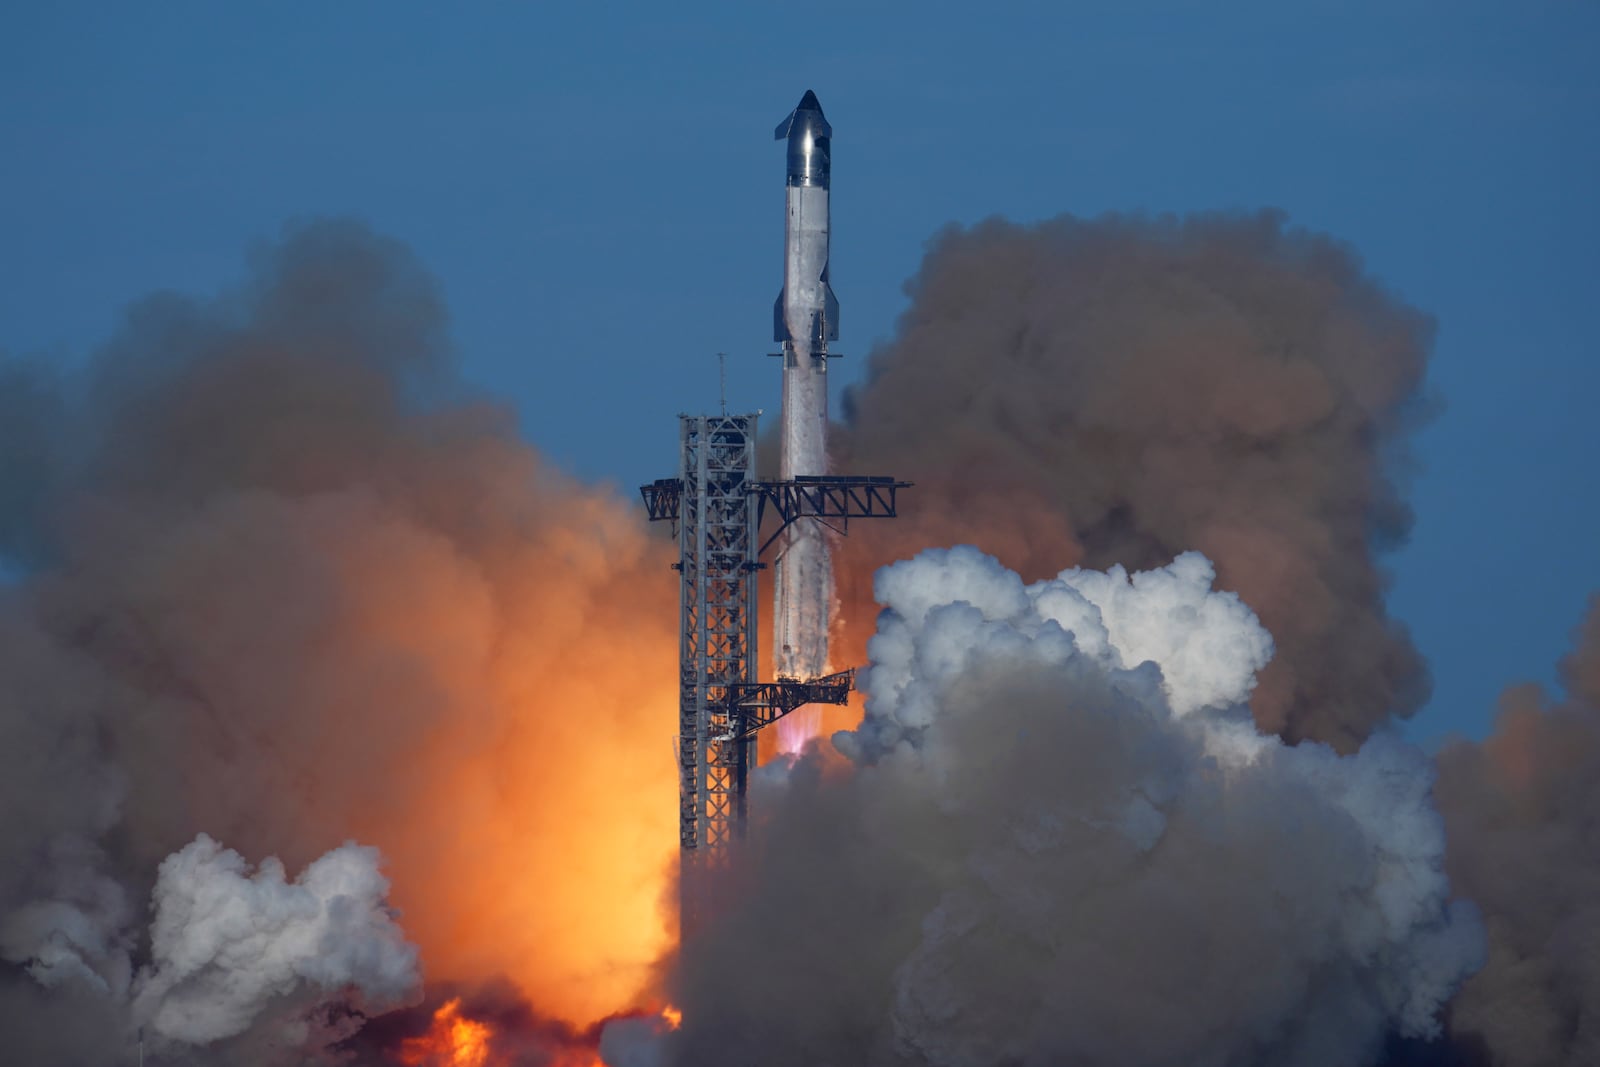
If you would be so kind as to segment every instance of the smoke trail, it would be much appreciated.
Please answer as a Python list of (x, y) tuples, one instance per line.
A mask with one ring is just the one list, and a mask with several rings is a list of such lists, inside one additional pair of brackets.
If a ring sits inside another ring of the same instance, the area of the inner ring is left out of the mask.
[(1027, 576), (1042, 578), (1064, 562), (1149, 568), (1193, 548), (1216, 560), (1222, 586), (1238, 591), (1276, 637), (1278, 653), (1251, 699), (1258, 723), (1290, 740), (1313, 737), (1349, 752), (1391, 714), (1410, 715), (1427, 695), (1425, 669), (1403, 629), (1386, 615), (1375, 551), (1403, 540), (1411, 520), (1393, 479), (1414, 421), (1432, 330), (1430, 319), (1382, 290), (1345, 246), (1263, 215), (1055, 220), (1028, 227), (995, 220), (940, 235), (908, 290), (912, 300), (891, 342), (872, 353), (866, 383), (846, 394), (846, 426), (835, 434), (836, 470), (894, 474), (917, 482), (896, 523), (860, 525), (842, 544), (836, 564), (848, 628), (835, 636), (859, 663), (874, 567), (932, 544), (975, 542)]
[(921, 1063), (950, 1067), (1009, 1063), (1347, 1066), (1375, 1062), (1387, 1031), (1434, 1034), (1436, 1013), (1481, 952), (1482, 931), (1470, 906), (1448, 904), (1441, 821), (1429, 802), (1430, 768), (1421, 753), (1384, 732), (1347, 757), (1314, 742), (1291, 747), (1257, 732), (1243, 706), (1272, 642), (1237, 597), (1212, 591), (1209, 561), (1193, 553), (1148, 573), (1070, 571), (1033, 587), (973, 548), (926, 552), (881, 571), (875, 588), (886, 609), (870, 646), (866, 722), (835, 742), (861, 762), (853, 772), (830, 771), (816, 752), (762, 800), (765, 820), (735, 863), (736, 904), (684, 947), (672, 983), (686, 1021), (671, 1049), (677, 1063)]
[[(665, 891), (673, 856), (674, 778), (668, 752), (676, 643), (668, 556), (612, 493), (582, 488), (549, 469), (517, 437), (512, 413), (472, 396), (455, 377), (442, 306), (432, 283), (403, 249), (350, 223), (301, 225), (256, 253), (247, 285), (212, 301), (165, 295), (140, 303), (82, 376), (55, 381), (13, 360), (0, 375), (0, 409), (58, 413), (7, 427), (0, 488), (10, 506), (3, 544), (26, 573), (0, 595), (0, 784), (11, 817), (0, 831), (0, 917), (46, 902), (60, 919), (54, 956), (14, 950), (35, 972), (0, 966), (0, 1017), (39, 1063), (72, 1062), (71, 1048), (96, 1042), (57, 1023), (65, 986), (41, 999), (39, 979), (86, 968), (111, 991), (125, 980), (114, 961), (131, 953), (133, 970), (153, 960), (119, 921), (144, 911), (163, 859), (204, 833), (253, 859), (274, 856), (295, 871), (350, 839), (381, 849), (407, 935), (419, 943), (430, 980), (509, 977), (548, 1013), (582, 1026), (627, 1005), (670, 940)], [(97, 1046), (95, 1063), (127, 1052)]]
[(1452, 1009), (1452, 1034), (1487, 1045), (1495, 1064), (1507, 1067), (1575, 1067), (1600, 1062), (1600, 852), (1594, 813), (1600, 806), (1600, 597), (1595, 597), (1562, 669), (1566, 698), (1555, 702), (1535, 686), (1516, 687), (1504, 693), (1494, 735), (1484, 743), (1456, 742), (1441, 751), (1438, 797), (1449, 831), (1449, 870), (1460, 891), (1483, 906), (1489, 937), (1488, 964), (1465, 986)]

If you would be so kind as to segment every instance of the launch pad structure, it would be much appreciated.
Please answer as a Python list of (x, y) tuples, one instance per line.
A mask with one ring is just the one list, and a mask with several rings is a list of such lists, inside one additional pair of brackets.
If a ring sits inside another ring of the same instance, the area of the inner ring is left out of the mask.
[[(818, 520), (844, 532), (851, 518), (895, 517), (897, 491), (911, 484), (886, 477), (826, 476), (760, 482), (756, 472), (757, 414), (680, 415), (679, 477), (659, 480), (640, 488), (650, 520), (673, 522), (679, 547), (680, 597), (680, 692), (676, 752), (679, 775), (679, 813), (683, 925), (690, 928), (707, 902), (699, 884), (703, 872), (725, 864), (729, 847), (742, 831), (750, 772), (757, 766), (757, 731), (806, 704), (844, 704), (853, 685), (853, 669), (810, 679), (757, 680), (760, 555), (796, 522)], [(774, 528), (763, 541), (762, 524), (771, 518)]]
[[(832, 129), (814, 92), (808, 90), (773, 135), (786, 143), (784, 283), (773, 308), (774, 334), (783, 361), (779, 480), (762, 482), (756, 475), (757, 414), (705, 415), (680, 415), (679, 475), (641, 487), (650, 520), (673, 522), (678, 541), (680, 582), (680, 699), (675, 753), (679, 770), (680, 924), (690, 931), (717, 902), (705, 876), (723, 866), (745, 823), (749, 778), (758, 761), (757, 731), (806, 704), (844, 704), (854, 684), (854, 670), (826, 674), (833, 581), (828, 529), (844, 534), (851, 518), (895, 517), (897, 491), (910, 485), (890, 477), (831, 476), (827, 458), (829, 342), (837, 339), (839, 308), (829, 280)], [(762, 554), (775, 544), (775, 682), (758, 682), (758, 577)], [(762, 524), (770, 518), (775, 529), (763, 541)]]

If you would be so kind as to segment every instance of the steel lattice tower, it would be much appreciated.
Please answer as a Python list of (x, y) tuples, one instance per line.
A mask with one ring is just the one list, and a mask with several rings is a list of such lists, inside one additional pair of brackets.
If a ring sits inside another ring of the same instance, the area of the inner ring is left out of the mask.
[(680, 421), (680, 699), (679, 714), (680, 848), (713, 859), (726, 848), (742, 806), (747, 768), (754, 760), (754, 738), (736, 739), (730, 686), (755, 682), (757, 593), (755, 557), (759, 498), (748, 491), (754, 483), (757, 415), (681, 416)]
[[(850, 518), (894, 517), (897, 490), (909, 484), (882, 477), (819, 477), (767, 483), (756, 481), (757, 415), (724, 415), (680, 417), (679, 477), (661, 480), (640, 488), (651, 520), (673, 521), (678, 539), (680, 582), (680, 664), (678, 732), (681, 922), (691, 928), (704, 908), (715, 906), (702, 885), (705, 873), (722, 865), (743, 827), (749, 772), (757, 765), (756, 732), (805, 703), (845, 704), (853, 682), (853, 670), (811, 679), (763, 683), (756, 681), (759, 558), (795, 521), (822, 521), (843, 534)], [(761, 540), (762, 521), (769, 513), (777, 518), (776, 530)]]

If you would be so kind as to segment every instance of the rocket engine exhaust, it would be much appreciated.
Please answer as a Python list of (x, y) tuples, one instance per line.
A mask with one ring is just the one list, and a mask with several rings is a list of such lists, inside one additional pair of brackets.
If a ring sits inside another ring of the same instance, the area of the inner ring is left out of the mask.
[[(828, 417), (827, 344), (837, 339), (838, 304), (829, 284), (829, 220), (831, 128), (814, 93), (808, 90), (790, 115), (775, 129), (775, 139), (787, 141), (786, 214), (784, 285), (774, 306), (774, 340), (780, 343), (783, 366), (780, 477), (785, 480), (826, 474)], [(834, 593), (829, 546), (822, 526), (814, 519), (796, 522), (784, 536), (775, 564), (774, 667), (778, 678), (809, 679), (827, 673), (829, 616)], [(816, 731), (817, 712), (802, 710), (780, 727), (780, 746), (790, 750)]]

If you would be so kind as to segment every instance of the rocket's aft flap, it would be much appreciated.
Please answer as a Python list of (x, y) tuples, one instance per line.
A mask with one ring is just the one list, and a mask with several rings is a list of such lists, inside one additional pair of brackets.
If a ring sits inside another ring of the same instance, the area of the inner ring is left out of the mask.
[(784, 317), (784, 292), (781, 288), (774, 305), (773, 323), (774, 327), (774, 342), (783, 342), (791, 340)]
[(825, 279), (825, 340), (830, 341), (837, 341), (839, 337), (838, 330), (839, 306), (836, 296)]

